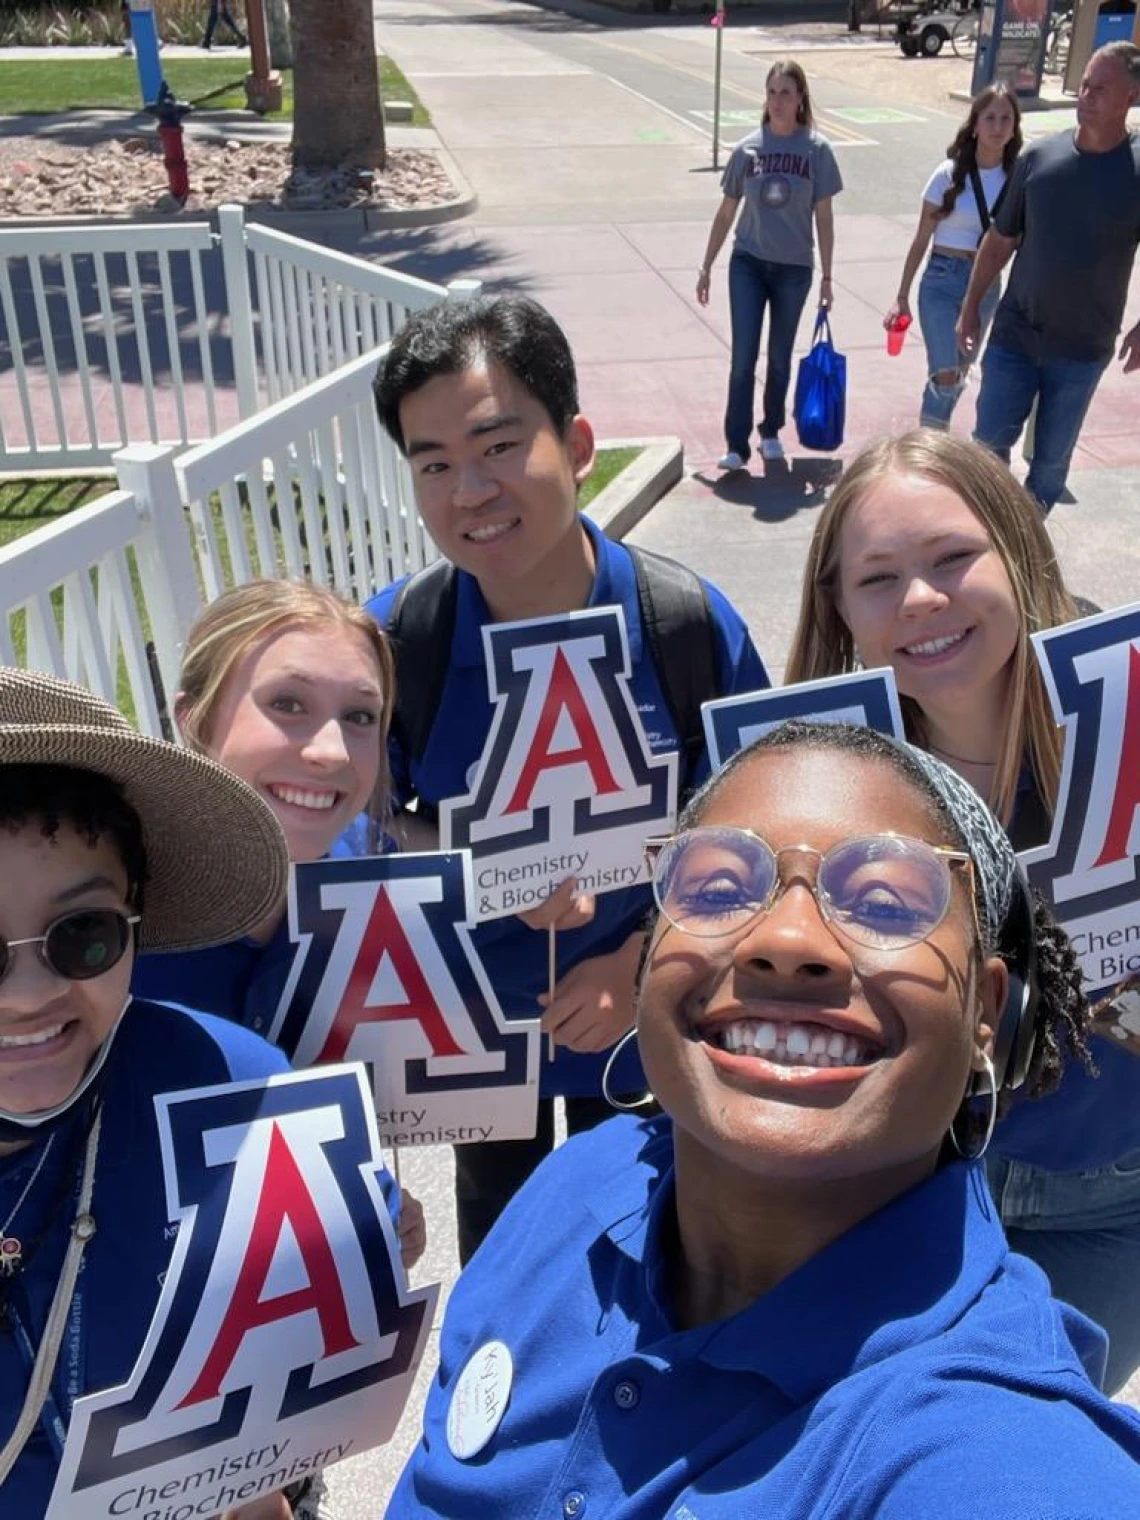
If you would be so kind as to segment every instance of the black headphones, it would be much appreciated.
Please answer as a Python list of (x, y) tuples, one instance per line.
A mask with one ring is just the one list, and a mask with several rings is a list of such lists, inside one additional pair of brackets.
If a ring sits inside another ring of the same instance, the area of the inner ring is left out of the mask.
[(997, 951), (1008, 968), (1008, 992), (994, 1033), (993, 1062), (998, 1090), (1019, 1088), (1025, 1081), (1034, 1050), (1039, 999), (1038, 960), (1033, 900), (1026, 876), (1018, 863), (1013, 877), (1011, 901), (1000, 931)]

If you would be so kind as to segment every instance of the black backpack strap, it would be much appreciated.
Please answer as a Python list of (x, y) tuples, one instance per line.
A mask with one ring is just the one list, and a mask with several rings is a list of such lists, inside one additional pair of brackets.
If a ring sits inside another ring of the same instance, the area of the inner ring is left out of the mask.
[(704, 583), (692, 570), (672, 560), (627, 544), (635, 571), (642, 622), (664, 699), (679, 739), (682, 758), (680, 787), (682, 798), (705, 742), (701, 714), (702, 703), (720, 695), (717, 649), (712, 611)]
[(396, 669), (396, 702), (390, 731), (408, 759), (409, 769), (423, 757), (439, 709), (450, 659), (456, 617), (458, 581), (454, 566), (443, 558), (410, 576), (395, 598), (386, 630), (391, 640)]

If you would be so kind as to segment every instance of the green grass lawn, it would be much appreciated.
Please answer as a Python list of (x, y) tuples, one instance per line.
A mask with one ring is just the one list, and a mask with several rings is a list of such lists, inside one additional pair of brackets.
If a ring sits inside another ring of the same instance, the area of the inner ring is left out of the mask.
[(89, 501), (118, 488), (115, 479), (86, 477), (61, 480), (21, 479), (0, 484), (0, 547), (34, 530), (54, 522)]
[(579, 506), (584, 508), (631, 463), (642, 451), (636, 447), (603, 449), (598, 452), (593, 471), (579, 491)]
[[(0, 548), (39, 528), (59, 521), (81, 506), (117, 489), (115, 479), (102, 476), (47, 480), (29, 478), (0, 482)], [(641, 451), (636, 448), (616, 448), (599, 451), (593, 473), (580, 493), (580, 504), (584, 506), (618, 475)], [(125, 665), (121, 665), (118, 675), (118, 705), (127, 716), (133, 718), (134, 710)], [(24, 614), (20, 613), (9, 624), (17, 659), (23, 659), (25, 647)], [(142, 617), (145, 635), (149, 638), (149, 626), (137, 570), (131, 555), (131, 576)], [(215, 527), (225, 559), (224, 530), (220, 502), (212, 502)], [(58, 616), (63, 596), (58, 590), (52, 594)], [(254, 547), (250, 528), (250, 548)]]
[[(58, 520), (85, 503), (117, 489), (116, 480), (104, 476), (46, 480), (29, 478), (0, 482), (0, 547), (38, 528)], [(636, 447), (606, 449), (599, 451), (593, 472), (580, 492), (580, 505), (585, 506), (642, 452)]]
[[(136, 64), (128, 58), (106, 58), (21, 61), (4, 59), (0, 50), (0, 114), (51, 114), (86, 108), (140, 110), (140, 95)], [(245, 109), (244, 80), (249, 62), (244, 54), (226, 56), (164, 60), (164, 75), (176, 97), (190, 101), (199, 111)], [(414, 107), (413, 125), (430, 126), (430, 116), (400, 69), (387, 57), (379, 60), (381, 98), (410, 100)], [(292, 118), (292, 73), (282, 71), (284, 96), (282, 113), (274, 113), (273, 119)]]

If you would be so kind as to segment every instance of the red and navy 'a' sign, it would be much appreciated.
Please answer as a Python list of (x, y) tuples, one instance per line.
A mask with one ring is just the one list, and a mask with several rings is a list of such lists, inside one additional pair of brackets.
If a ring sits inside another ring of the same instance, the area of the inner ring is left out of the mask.
[(730, 756), (786, 721), (845, 722), (871, 728), (900, 739), (906, 736), (893, 670), (885, 668), (846, 674), (722, 699), (703, 704), (702, 713), (708, 749), (714, 770), (724, 764)]
[(631, 668), (626, 627), (620, 607), (604, 607), (548, 618), (484, 628), (489, 694), (497, 707), (470, 794), (441, 805), (441, 836), (451, 848), (470, 848), (476, 860), (476, 913), (481, 919), (536, 906), (554, 885), (574, 874), (582, 891), (595, 893), (627, 887), (639, 879), (643, 837), (670, 827), (675, 812), (678, 754), (652, 755), (629, 686)]
[(403, 1067), (402, 1089), (409, 1099), (463, 1090), (493, 1090), (524, 1086), (537, 1063), (537, 1025), (510, 1023), (502, 1013), (467, 927), (471, 901), (470, 858), (461, 851), (323, 860), (293, 867), (289, 902), (289, 930), (301, 947), (271, 1029), (271, 1037), (300, 1067), (354, 1058)]
[(233, 1473), (251, 1477), (249, 1494), (273, 1491), (283, 1470), (302, 1476), (318, 1451), (324, 1461), (387, 1438), (403, 1407), (431, 1318), (435, 1289), (408, 1292), (380, 1181), (379, 1148), (362, 1070), (344, 1067), (162, 1096), (156, 1100), (170, 1219), (179, 1226), (156, 1317), (128, 1384), (77, 1402), (50, 1514), (77, 1516), (141, 1512), (145, 1492), (222, 1496), (221, 1509), (235, 1507)]
[(1140, 607), (1136, 604), (1033, 636), (1056, 719), (1065, 726), (1064, 765), (1050, 843), (1023, 856), (1030, 882), (1049, 899), (1073, 940), (1090, 992), (1108, 987), (1140, 969)]

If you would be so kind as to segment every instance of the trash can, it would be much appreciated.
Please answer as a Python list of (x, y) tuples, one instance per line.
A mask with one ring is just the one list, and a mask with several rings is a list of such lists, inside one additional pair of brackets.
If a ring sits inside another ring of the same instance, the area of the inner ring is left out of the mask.
[(1136, 17), (1136, 5), (1132, 3), (1120, 3), (1120, 0), (1109, 0), (1108, 5), (1102, 7), (1098, 16), (1094, 36), (1093, 51), (1115, 41), (1131, 41)]

